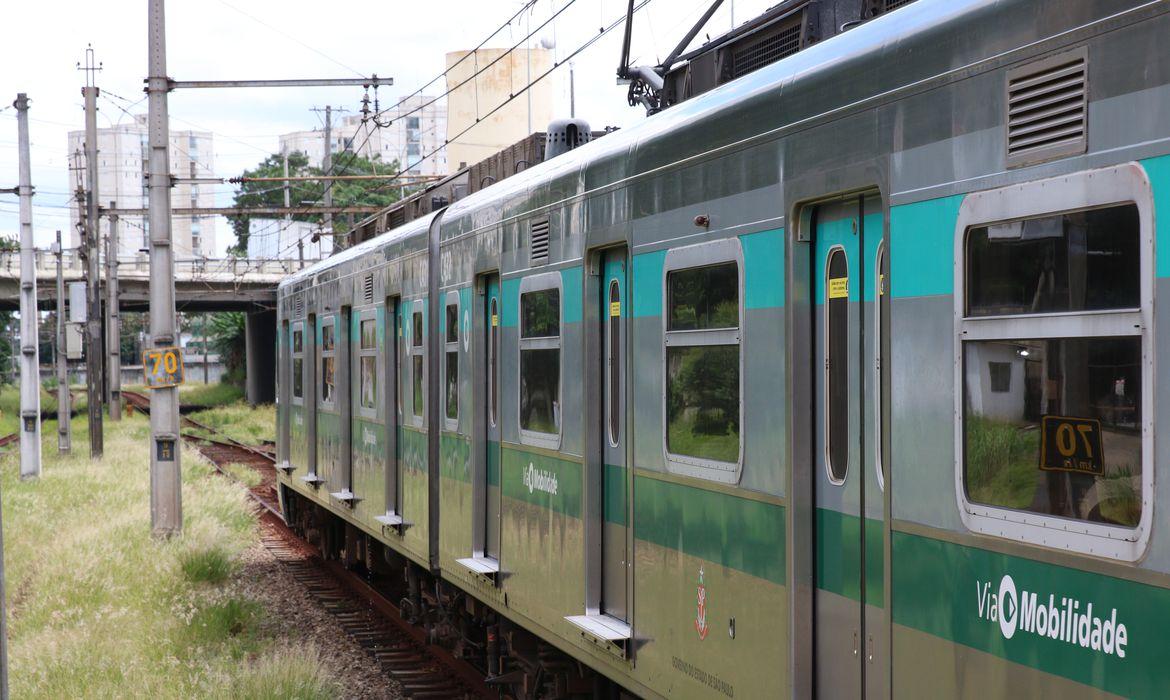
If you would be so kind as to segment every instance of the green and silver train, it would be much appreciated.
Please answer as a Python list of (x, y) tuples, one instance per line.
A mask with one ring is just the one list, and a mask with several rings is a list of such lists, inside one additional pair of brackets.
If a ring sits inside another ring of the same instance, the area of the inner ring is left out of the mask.
[(290, 277), (279, 291), (279, 477), (284, 514), (332, 555), (373, 572), (402, 599), (404, 613), (484, 667), (505, 692), (531, 697), (626, 693), (647, 697), (1170, 697), (1170, 519), (1170, 369), (1161, 366), (1170, 328), (1170, 2), (1160, 0), (921, 0), (528, 170)]

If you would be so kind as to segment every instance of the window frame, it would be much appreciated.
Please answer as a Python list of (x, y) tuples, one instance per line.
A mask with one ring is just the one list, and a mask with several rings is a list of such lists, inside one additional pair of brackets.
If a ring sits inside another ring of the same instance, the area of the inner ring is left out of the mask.
[[(1152, 188), (1143, 168), (1137, 162), (1040, 180), (965, 195), (954, 232), (954, 410), (954, 475), (957, 504), (964, 525), (973, 532), (1056, 549), (1132, 562), (1142, 557), (1148, 545), (1154, 514), (1155, 326), (1153, 311), (1154, 287), (1154, 225)], [(972, 502), (968, 499), (965, 481), (965, 424), (966, 420), (965, 343), (980, 341), (1108, 337), (1139, 337), (1142, 354), (1142, 478), (1142, 511), (1137, 527), (1128, 528)], [(1123, 205), (1134, 205), (1138, 210), (1141, 296), (1138, 308), (972, 317), (966, 316), (966, 244), (969, 231), (986, 225)]]
[[(661, 286), (662, 299), (661, 328), (663, 335), (661, 361), (661, 444), (664, 461), (669, 472), (729, 484), (737, 484), (742, 477), (745, 449), (745, 398), (744, 393), (746, 302), (745, 274), (742, 247), (737, 236), (668, 250), (664, 259)], [(739, 448), (736, 461), (732, 463), (672, 453), (668, 447), (667, 430), (668, 371), (667, 354), (669, 347), (702, 347), (738, 345), (739, 353)], [(718, 265), (733, 262), (737, 267), (738, 323), (737, 328), (669, 331), (670, 302), (669, 277), (671, 272)]]
[[(357, 323), (358, 339), (355, 345), (357, 386), (355, 403), (358, 415), (365, 418), (377, 419), (381, 417), (383, 401), (379, 400), (384, 381), (381, 358), (382, 354), (379, 350), (381, 344), (380, 331), (377, 321), (377, 308), (370, 308), (352, 313)], [(362, 402), (362, 363), (364, 359), (373, 357), (374, 365), (374, 407), (365, 407)], [(362, 348), (362, 342), (363, 338), (362, 329), (363, 324), (368, 321), (374, 326), (374, 344), (372, 348)]]
[(846, 404), (844, 413), (846, 449), (844, 470), (840, 478), (835, 477), (832, 460), (833, 442), (832, 418), (833, 408), (830, 388), (833, 360), (830, 354), (830, 337), (831, 329), (829, 321), (830, 306), (829, 291), (830, 271), (834, 257), (839, 253), (843, 256), (845, 267), (845, 278), (848, 284), (852, 266), (846, 246), (838, 244), (832, 246), (826, 251), (822, 273), (823, 281), (824, 298), (816, 300), (821, 304), (823, 318), (821, 322), (824, 363), (822, 371), (822, 397), (823, 450), (822, 459), (824, 472), (827, 482), (834, 487), (843, 487), (849, 475), (851, 445), (852, 437), (849, 424), (850, 412), (848, 403), (850, 396), (849, 374), (850, 366), (856, 360), (850, 356), (850, 348), (849, 299), (847, 293), (843, 310), (845, 314), (845, 336), (844, 349), (847, 354), (844, 359), (846, 391)]
[[(317, 393), (318, 407), (337, 410), (337, 382), (338, 356), (337, 315), (331, 314), (320, 319), (319, 323), (321, 340), (317, 345), (318, 373), (315, 390)], [(329, 400), (324, 397), (325, 361), (327, 357), (333, 360), (332, 382), (333, 390), (333, 395)], [(333, 338), (332, 349), (325, 350), (324, 338), (326, 328), (332, 328)]]
[[(305, 320), (292, 322), (290, 337), (290, 384), (289, 388), (291, 404), (304, 407), (305, 403), (304, 391), (305, 381)], [(300, 397), (296, 393), (296, 380), (293, 369), (296, 365), (296, 360), (301, 360)], [(296, 350), (295, 338), (299, 334), (301, 338), (301, 350)]]
[[(411, 425), (417, 428), (425, 428), (428, 403), (428, 386), (427, 381), (428, 359), (426, 349), (427, 343), (425, 303), (423, 299), (417, 299), (407, 304), (410, 323), (409, 332), (405, 334), (410, 380), (406, 388), (409, 392), (402, 402), (411, 409), (408, 413)], [(414, 410), (414, 399), (413, 395), (415, 378), (414, 361), (415, 356), (421, 356), (421, 396), (422, 402), (421, 413), (416, 414)], [(420, 341), (418, 345), (414, 345), (415, 314), (418, 314)]]
[[(517, 300), (516, 401), (516, 423), (521, 443), (526, 445), (550, 449), (559, 450), (564, 430), (564, 412), (563, 408), (564, 388), (564, 344), (565, 324), (564, 319), (565, 297), (560, 270), (527, 276), (521, 279)], [(546, 433), (527, 429), (522, 426), (521, 415), (522, 353), (526, 350), (553, 349), (558, 350), (558, 385), (557, 394), (558, 402), (561, 406), (561, 420), (556, 433)], [(523, 296), (527, 293), (543, 291), (552, 289), (558, 290), (558, 334), (555, 339), (548, 337), (524, 339), (523, 334)]]
[(873, 324), (874, 360), (872, 370), (874, 374), (873, 406), (874, 460), (877, 485), (881, 494), (885, 489), (884, 466), (882, 454), (883, 440), (888, 427), (883, 407), (884, 399), (882, 376), (882, 350), (884, 345), (886, 330), (883, 321), (887, 320), (883, 307), (884, 298), (888, 292), (884, 269), (886, 262), (886, 242), (884, 238), (878, 244), (875, 255), (875, 264)]
[[(462, 406), (458, 376), (461, 372), (462, 356), (460, 349), (463, 333), (459, 327), (462, 313), (459, 291), (454, 290), (448, 292), (444, 295), (443, 316), (444, 321), (443, 336), (443, 360), (441, 366), (442, 377), (441, 381), (443, 401), (442, 412), (443, 417), (444, 429), (451, 432), (458, 432)], [(447, 406), (448, 361), (450, 353), (455, 353), (457, 369), (456, 380), (456, 412), (453, 418), (448, 413)], [(456, 335), (454, 340), (450, 340), (447, 316), (448, 311), (451, 307), (455, 308)]]
[[(605, 351), (606, 357), (604, 377), (605, 387), (604, 394), (607, 398), (605, 409), (606, 434), (608, 445), (612, 448), (619, 448), (622, 435), (623, 373), (625, 369), (624, 334), (623, 311), (626, 303), (622, 296), (622, 286), (617, 278), (609, 280), (606, 286), (605, 322), (606, 326), (605, 341)], [(612, 314), (612, 306), (615, 302), (619, 305), (619, 314)], [(617, 297), (616, 302), (613, 297), (616, 290)]]

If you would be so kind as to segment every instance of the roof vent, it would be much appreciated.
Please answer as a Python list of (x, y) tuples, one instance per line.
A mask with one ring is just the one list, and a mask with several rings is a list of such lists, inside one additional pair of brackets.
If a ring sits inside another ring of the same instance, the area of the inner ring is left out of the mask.
[(372, 304), (374, 299), (374, 278), (373, 273), (369, 273), (364, 276), (362, 291), (363, 303), (368, 304)]
[(550, 229), (548, 219), (533, 222), (531, 226), (530, 245), (530, 265), (536, 265), (548, 263), (549, 251)]
[(573, 118), (564, 120), (555, 120), (549, 124), (546, 137), (546, 146), (544, 159), (548, 160), (589, 142), (592, 138), (592, 134), (589, 124), (585, 120)]
[(1087, 49), (1083, 47), (1078, 50), (1050, 57), (1010, 71), (1007, 76), (1007, 163), (1009, 167), (1024, 165), (1085, 152), (1087, 128)]

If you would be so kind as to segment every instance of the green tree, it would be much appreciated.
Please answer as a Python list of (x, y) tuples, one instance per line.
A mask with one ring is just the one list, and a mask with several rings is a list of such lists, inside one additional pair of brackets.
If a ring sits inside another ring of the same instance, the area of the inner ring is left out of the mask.
[[(14, 350), (12, 342), (16, 330), (13, 325), (15, 315), (14, 311), (0, 311), (0, 385), (9, 384), (13, 377), (11, 370), (14, 354)], [(13, 238), (0, 238), (0, 251), (10, 252), (19, 250), (19, 242)]]
[(225, 370), (221, 381), (243, 387), (245, 378), (245, 355), (246, 351), (245, 314), (241, 312), (223, 312), (211, 314), (207, 328), (210, 344), (220, 356)]
[[(390, 180), (336, 180), (331, 190), (335, 206), (388, 206), (399, 199), (401, 188), (389, 184)], [(278, 181), (242, 182), (234, 195), (233, 206), (243, 208), (284, 206), (283, 184)], [(398, 162), (383, 163), (377, 155), (372, 159), (349, 152), (339, 152), (333, 155), (333, 175), (395, 174), (398, 170)], [(318, 180), (303, 180), (290, 182), (290, 204), (295, 207), (321, 203), (327, 182)], [(243, 171), (242, 177), (283, 177), (284, 155), (274, 154), (267, 157), (254, 168)], [(251, 216), (229, 217), (237, 242), (229, 248), (229, 254), (246, 255)], [(307, 156), (299, 151), (288, 154), (289, 176), (311, 176), (324, 174), (321, 168), (311, 165)], [(320, 222), (324, 219), (320, 214), (299, 213), (292, 216), (293, 220)], [(335, 229), (341, 230), (343, 225), (335, 216)]]

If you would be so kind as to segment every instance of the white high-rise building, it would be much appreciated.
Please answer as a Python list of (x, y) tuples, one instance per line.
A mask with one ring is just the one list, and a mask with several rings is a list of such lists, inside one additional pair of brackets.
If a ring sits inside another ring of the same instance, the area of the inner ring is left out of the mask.
[[(330, 135), (334, 154), (349, 151), (371, 159), (376, 155), (382, 163), (388, 164), (397, 161), (400, 169), (407, 169), (411, 175), (446, 175), (448, 171), (444, 144), (447, 128), (446, 104), (429, 96), (417, 95), (396, 103), (379, 116), (378, 121), (386, 126), (377, 129), (370, 121), (363, 123), (360, 115), (339, 116), (333, 123)], [(310, 130), (293, 132), (279, 136), (280, 150), (283, 154), (299, 151), (307, 155), (311, 165), (321, 167), (324, 160), (324, 134), (321, 128)]]
[[(147, 182), (145, 174), (149, 158), (147, 115), (136, 115), (135, 122), (97, 129), (98, 187), (100, 206), (109, 207), (111, 202), (118, 208), (144, 208), (148, 206)], [(207, 132), (170, 130), (169, 155), (171, 175), (178, 178), (214, 177), (213, 135)], [(172, 236), (176, 261), (216, 256), (216, 216), (173, 216), (172, 221)], [(119, 257), (134, 257), (148, 250), (148, 217), (144, 215), (127, 215), (119, 218)], [(172, 208), (216, 206), (213, 184), (184, 184), (171, 187)], [(68, 135), (68, 160), (72, 173), (71, 183), (74, 187), (85, 182), (85, 131), (71, 131)], [(80, 245), (79, 203), (71, 202), (71, 225), (67, 240), (72, 248)], [(100, 231), (103, 241), (109, 231), (109, 219), (101, 217)]]

